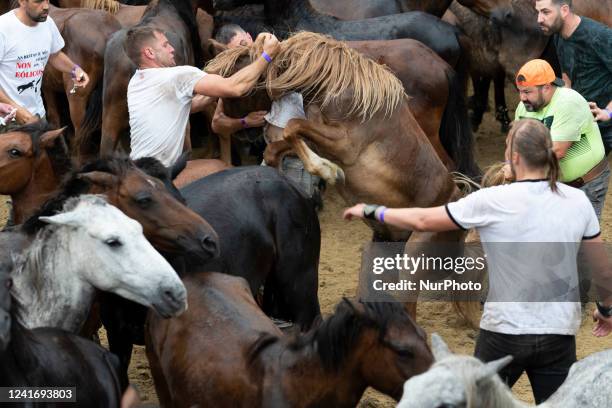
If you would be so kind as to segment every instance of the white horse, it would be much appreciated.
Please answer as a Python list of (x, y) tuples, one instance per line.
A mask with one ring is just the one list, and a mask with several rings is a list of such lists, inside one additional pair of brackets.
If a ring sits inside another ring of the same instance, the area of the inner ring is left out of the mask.
[[(432, 347), (435, 363), (427, 372), (409, 379), (404, 385), (403, 396), (397, 408), (435, 408), (442, 407), (451, 408), (455, 407), (474, 408), (515, 408), (531, 406), (516, 399), (510, 390), (497, 374), (505, 366), (512, 360), (511, 355), (485, 364), (473, 356), (453, 354), (438, 334), (432, 334)], [(537, 406), (543, 408), (612, 408), (612, 350), (606, 350), (591, 355), (573, 364), (566, 380), (556, 392), (546, 401)]]
[(87, 317), (97, 289), (114, 293), (148, 307), (152, 307), (163, 317), (177, 316), (187, 308), (186, 289), (174, 270), (146, 239), (140, 224), (109, 204), (101, 196), (83, 195), (66, 201), (62, 213), (52, 216), (39, 218), (49, 224), (38, 232), (33, 242), (17, 260), (13, 275), (14, 293), (20, 305), (19, 318), (26, 328), (45, 327), (57, 327), (74, 333), (79, 331)]

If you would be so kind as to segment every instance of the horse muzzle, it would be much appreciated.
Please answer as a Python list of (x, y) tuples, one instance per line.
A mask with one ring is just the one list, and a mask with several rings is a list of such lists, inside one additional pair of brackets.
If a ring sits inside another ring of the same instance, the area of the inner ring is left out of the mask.
[(158, 301), (153, 303), (152, 306), (157, 313), (164, 318), (176, 317), (183, 313), (187, 308), (187, 293), (185, 287), (181, 284), (179, 285), (175, 285), (160, 287), (158, 294)]

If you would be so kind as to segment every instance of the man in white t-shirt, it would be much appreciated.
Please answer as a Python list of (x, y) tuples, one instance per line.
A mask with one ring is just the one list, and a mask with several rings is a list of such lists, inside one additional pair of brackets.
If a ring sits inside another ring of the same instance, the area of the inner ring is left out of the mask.
[[(481, 189), (456, 202), (433, 208), (388, 209), (384, 207), (359, 204), (345, 211), (344, 217), (349, 219), (353, 217), (373, 219), (402, 228), (418, 231), (444, 231), (475, 228), (479, 233), (487, 259), (490, 289), (480, 324), (480, 333), (476, 344), (475, 355), (486, 362), (510, 355), (514, 355), (514, 360), (499, 373), (509, 386), (513, 385), (525, 370), (528, 374), (537, 404), (544, 401), (562, 384), (576, 358), (575, 335), (579, 328), (581, 319), (576, 261), (579, 243), (586, 242), (601, 245), (599, 224), (594, 210), (585, 194), (580, 190), (558, 182), (559, 166), (552, 144), (549, 132), (543, 124), (535, 120), (527, 119), (516, 122), (507, 138), (506, 159), (510, 161), (516, 183)], [(562, 262), (558, 252), (551, 254), (549, 248), (564, 250)], [(609, 307), (612, 302), (609, 295), (602, 307)], [(591, 251), (587, 250), (589, 261), (596, 259)], [(533, 289), (543, 289), (546, 301), (542, 301), (542, 292)], [(525, 292), (537, 295), (526, 299)], [(523, 248), (520, 254), (511, 248)], [(531, 257), (526, 261), (527, 252), (531, 252)], [(601, 335), (606, 329), (600, 326)]]
[(19, 8), (9, 11), (0, 17), (0, 102), (7, 103), (17, 109), (16, 120), (19, 124), (29, 123), (45, 117), (45, 110), (41, 95), (41, 90), (43, 74), (47, 62), (60, 71), (71, 74), (75, 81), (75, 86), (85, 87), (89, 80), (87, 74), (66, 55), (61, 50), (64, 46), (64, 42), (53, 19), (49, 15), (49, 2), (37, 0), (19, 0)]
[[(153, 27), (144, 26), (131, 28), (127, 34), (125, 46), (127, 54), (138, 67), (129, 83), (127, 92), (131, 138), (131, 158), (154, 157), (167, 166), (171, 166), (178, 158), (183, 150), (186, 130), (190, 112), (200, 111), (207, 104), (213, 101), (212, 97), (240, 97), (252, 89), (270, 61), (279, 51), (279, 41), (271, 34), (262, 32), (264, 50), (260, 58), (228, 78), (206, 73), (192, 66), (176, 66), (174, 59), (174, 51), (164, 33)], [(101, 145), (101, 154), (109, 153), (115, 146)]]

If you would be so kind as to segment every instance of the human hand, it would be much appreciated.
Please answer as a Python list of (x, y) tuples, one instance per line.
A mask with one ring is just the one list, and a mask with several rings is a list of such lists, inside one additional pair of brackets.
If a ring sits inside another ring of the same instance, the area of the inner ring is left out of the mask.
[(276, 56), (280, 50), (280, 43), (275, 35), (268, 33), (259, 33), (258, 38), (263, 38), (263, 51), (267, 54), (272, 58)]
[(597, 337), (603, 337), (609, 335), (612, 331), (612, 317), (607, 318), (601, 315), (601, 313), (596, 308), (593, 314), (593, 321), (596, 323), (592, 330), (592, 334)]
[(599, 108), (595, 102), (589, 102), (589, 106), (592, 113), (596, 121), (607, 121), (611, 119), (610, 117), (610, 113), (608, 110)]
[(74, 83), (75, 87), (86, 87), (89, 82), (89, 77), (87, 74), (80, 66), (76, 65), (73, 69), (71, 73)]
[(246, 127), (250, 128), (253, 127), (259, 127), (263, 126), (266, 122), (264, 118), (264, 117), (267, 113), (267, 111), (253, 111), (255, 112), (250, 112), (244, 119), (245, 124), (246, 122)]
[(354, 218), (363, 219), (364, 217), (364, 210), (365, 204), (361, 203), (346, 209), (343, 213), (343, 218), (346, 220), (350, 221)]

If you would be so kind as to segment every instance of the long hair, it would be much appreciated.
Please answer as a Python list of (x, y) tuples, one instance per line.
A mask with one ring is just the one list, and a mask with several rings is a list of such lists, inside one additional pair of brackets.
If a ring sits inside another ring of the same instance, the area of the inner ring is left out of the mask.
[[(319, 105), (322, 109), (331, 105), (342, 108), (342, 114), (348, 119), (358, 118), (362, 121), (367, 121), (380, 111), (389, 117), (402, 102), (405, 95), (401, 82), (385, 67), (365, 57), (345, 44), (328, 36), (309, 32), (299, 32), (281, 43), (281, 51), (268, 66), (265, 75), (264, 83), (269, 95), (274, 99), (293, 91), (302, 93), (306, 101)], [(263, 49), (263, 44), (260, 40), (250, 47), (238, 47), (222, 52), (206, 66), (206, 71), (224, 76), (234, 72), (239, 58), (248, 55), (252, 61), (259, 57)], [(345, 96), (352, 96), (348, 102), (343, 101)]]
[(84, 8), (102, 10), (106, 11), (113, 15), (116, 14), (119, 9), (120, 3), (116, 0), (81, 0), (81, 7)]
[(560, 169), (557, 157), (552, 148), (552, 142), (549, 130), (539, 121), (532, 119), (522, 119), (514, 123), (509, 133), (510, 153), (517, 152), (526, 163), (528, 167), (535, 169), (546, 169), (550, 187), (553, 192), (559, 192), (556, 184), (560, 176)]

